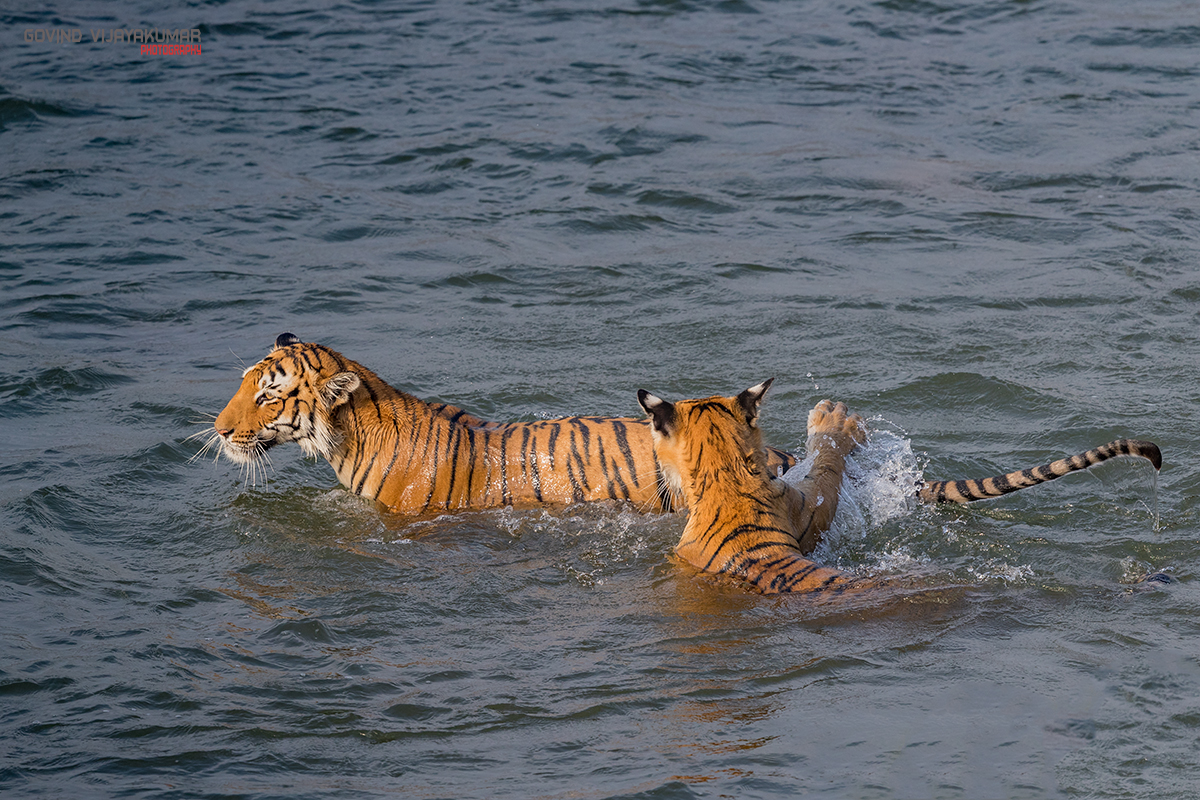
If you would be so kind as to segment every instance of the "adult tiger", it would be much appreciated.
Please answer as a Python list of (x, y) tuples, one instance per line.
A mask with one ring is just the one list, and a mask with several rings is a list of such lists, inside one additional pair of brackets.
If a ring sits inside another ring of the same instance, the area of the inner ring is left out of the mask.
[[(327, 458), (344, 486), (399, 513), (569, 503), (606, 499), (627, 500), (646, 510), (668, 510), (677, 506), (677, 494), (657, 466), (648, 421), (634, 418), (578, 417), (523, 423), (489, 423), (451, 405), (426, 403), (385, 383), (374, 372), (319, 344), (303, 343), (289, 332), (279, 336), (270, 355), (244, 372), (240, 388), (214, 422), (215, 438), (228, 458), (249, 465), (275, 445), (294, 441), (310, 456)], [(795, 464), (795, 458), (781, 450), (767, 451), (767, 468), (781, 472)]]
[[(675, 552), (700, 570), (737, 576), (764, 593), (813, 592), (836, 594), (880, 585), (872, 580), (850, 576), (807, 559), (836, 514), (846, 456), (866, 438), (861, 417), (849, 414), (845, 404), (822, 401), (808, 415), (808, 453), (815, 454), (811, 471), (795, 487), (768, 472), (757, 419), (761, 399), (773, 381), (768, 380), (732, 397), (714, 397), (670, 403), (640, 389), (637, 398), (651, 419), (655, 453), (663, 471), (679, 484), (689, 516)], [(1037, 468), (977, 481), (923, 483), (917, 497), (934, 502), (970, 502), (1041, 483), (1120, 455), (1145, 456), (1158, 470), (1162, 459), (1156, 444), (1120, 439), (1080, 455)], [(1161, 573), (1147, 580), (1162, 580)]]
[[(303, 343), (289, 332), (278, 337), (273, 352), (244, 372), (241, 386), (214, 423), (213, 439), (233, 461), (251, 465), (274, 445), (295, 441), (311, 457), (325, 457), (344, 486), (403, 514), (435, 509), (478, 509), (508, 505), (558, 504), (603, 499), (626, 499), (649, 511), (680, 507), (679, 477), (664, 473), (654, 455), (649, 423), (641, 418), (577, 417), (528, 423), (490, 423), (448, 404), (428, 404), (390, 386), (368, 369), (323, 346)], [(977, 481), (953, 481), (924, 484), (919, 497), (932, 502), (969, 502), (1049, 480), (1119, 454), (1141, 455), (1161, 464), (1157, 449), (1152, 443), (1119, 440), (1087, 453), (1039, 468)], [(769, 472), (777, 475), (797, 463), (793, 455), (768, 447), (766, 454)]]

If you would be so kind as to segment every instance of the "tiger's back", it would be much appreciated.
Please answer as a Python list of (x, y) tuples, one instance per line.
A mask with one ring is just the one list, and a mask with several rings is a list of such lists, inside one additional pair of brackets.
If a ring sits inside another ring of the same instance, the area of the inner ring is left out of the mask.
[(672, 500), (648, 445), (650, 432), (639, 420), (597, 417), (577, 417), (525, 423), (454, 424), (435, 417), (408, 416), (411, 446), (386, 446), (367, 456), (360, 447), (355, 458), (336, 452), (330, 460), (342, 482), (358, 494), (375, 499), (396, 510), (459, 509), (511, 506), (521, 507), (606, 500), (626, 500), (647, 508), (670, 508)]

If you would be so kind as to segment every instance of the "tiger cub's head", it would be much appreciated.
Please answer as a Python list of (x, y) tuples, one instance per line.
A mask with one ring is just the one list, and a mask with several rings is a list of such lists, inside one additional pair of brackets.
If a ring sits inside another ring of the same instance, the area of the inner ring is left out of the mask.
[(320, 345), (303, 343), (291, 333), (278, 336), (271, 354), (245, 371), (239, 389), (214, 422), (215, 435), (223, 453), (236, 463), (249, 464), (277, 444), (297, 442), (307, 455), (329, 457), (337, 443), (332, 417), (334, 410), (346, 403), (361, 383), (359, 375), (347, 368), (352, 365), (333, 351)]
[(669, 483), (684, 496), (689, 507), (698, 502), (706, 489), (716, 481), (727, 479), (766, 480), (766, 455), (757, 421), (762, 398), (774, 379), (769, 379), (732, 397), (717, 396), (671, 403), (643, 390), (638, 391), (638, 401), (650, 417), (655, 454)]

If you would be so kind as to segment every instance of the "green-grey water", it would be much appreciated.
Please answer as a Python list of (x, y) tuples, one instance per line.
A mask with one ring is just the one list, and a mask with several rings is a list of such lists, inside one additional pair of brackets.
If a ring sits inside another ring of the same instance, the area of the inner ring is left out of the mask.
[[(130, 3), (114, 8), (57, 1), (0, 11), (0, 787), (5, 797), (267, 798), (1184, 797), (1200, 786), (1196, 461), (1200, 31), (1189, 3), (1040, 0), (1013, 2), (718, 2)], [(199, 432), (235, 391), (241, 373), (284, 331), (334, 347), (404, 390), (504, 421), (577, 414), (636, 415), (638, 387), (672, 399), (736, 391), (775, 375), (761, 421), (770, 444), (801, 448), (807, 409), (830, 396), (871, 418), (874, 431), (822, 560), (862, 574), (906, 575), (965, 589), (840, 610), (751, 594), (686, 573), (668, 557), (684, 520), (612, 505), (400, 519), (339, 489), (330, 467), (280, 447), (254, 482), (227, 461), (196, 460)], [(914, 478), (976, 477), (1044, 462), (1120, 436), (1150, 438), (1164, 448), (1163, 472), (1126, 460), (986, 504), (958, 508), (906, 506), (895, 487)], [(201, 55), (143, 56), (132, 42), (92, 42), (91, 29), (199, 29)], [(81, 29), (78, 45), (25, 39), (36, 29)], [(1174, 583), (1137, 583), (1149, 571), (1171, 574)]]

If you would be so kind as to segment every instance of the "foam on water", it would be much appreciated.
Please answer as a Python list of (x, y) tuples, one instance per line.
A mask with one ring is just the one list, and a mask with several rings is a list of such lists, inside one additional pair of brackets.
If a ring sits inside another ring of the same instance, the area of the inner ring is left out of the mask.
[[(888, 523), (911, 514), (920, 506), (914, 490), (924, 479), (922, 464), (912, 449), (912, 441), (896, 426), (880, 416), (869, 418), (869, 440), (848, 457), (836, 515), (813, 556), (822, 563), (837, 564), (874, 574), (892, 574), (925, 570), (938, 561), (922, 548), (920, 539), (914, 542), (910, 535), (886, 536), (877, 542), (872, 541)], [(976, 563), (967, 563), (964, 576), (973, 581), (1015, 583), (1027, 582), (1035, 573), (1028, 564), (1011, 564), (1001, 559), (991, 557)], [(805, 478), (812, 467), (814, 457), (810, 454), (782, 477), (794, 487)], [(862, 558), (852, 565), (843, 564), (847, 551), (862, 548)], [(958, 537), (946, 526), (939, 526), (943, 541), (953, 541)]]

